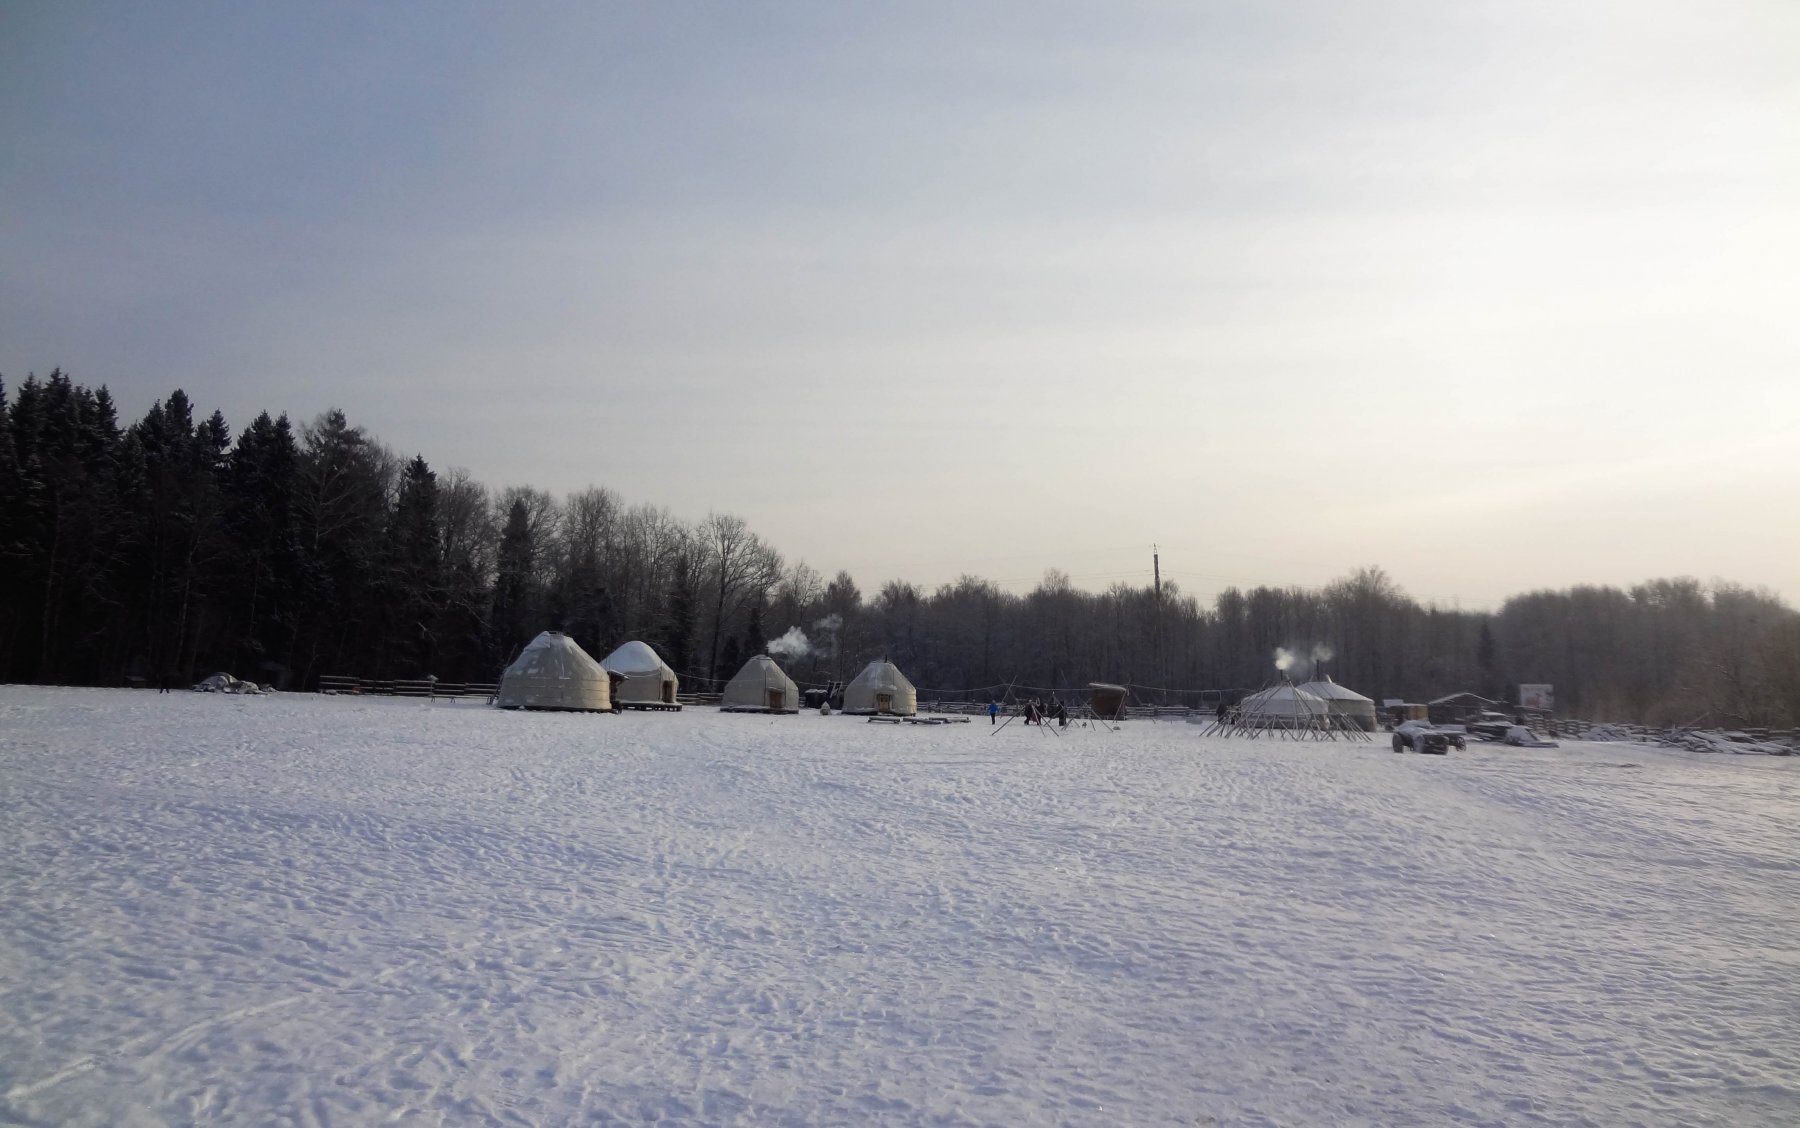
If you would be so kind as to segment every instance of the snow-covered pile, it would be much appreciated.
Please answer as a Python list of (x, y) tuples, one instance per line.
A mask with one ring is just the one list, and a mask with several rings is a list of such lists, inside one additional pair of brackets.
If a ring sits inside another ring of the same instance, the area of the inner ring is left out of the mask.
[(1759, 739), (1742, 732), (1727, 732), (1695, 729), (1673, 731), (1665, 739), (1665, 743), (1697, 752), (1723, 754), (1788, 756), (1794, 754), (1796, 748), (1786, 743)]
[(268, 691), (264, 688), (256, 683), (239, 679), (228, 673), (220, 672), (209, 676), (191, 687), (196, 692), (235, 694), (260, 694)]
[(1557, 751), (1479, 747), (1444, 758), (1391, 755), (1384, 745), (1211, 739), (1182, 723), (1089, 728), (873, 725), (849, 716), (514, 713), (453, 702), (296, 695), (233, 697), (0, 687), (0, 1122), (39, 1124), (1135, 1124), (1791, 1124), (1799, 1122), (1800, 875), (1791, 826), (1800, 762), (1569, 742)]
[(1632, 741), (1637, 738), (1628, 730), (1615, 725), (1602, 723), (1590, 727), (1583, 733), (1583, 739), (1592, 742), (1607, 742)]

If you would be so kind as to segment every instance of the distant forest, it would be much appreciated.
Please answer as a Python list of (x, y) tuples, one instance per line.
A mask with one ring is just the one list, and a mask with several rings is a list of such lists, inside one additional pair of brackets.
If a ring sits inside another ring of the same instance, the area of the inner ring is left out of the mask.
[(1128, 683), (1143, 702), (1196, 703), (1199, 690), (1255, 689), (1272, 681), (1278, 650), (1296, 654), (1296, 674), (1317, 656), (1336, 680), (1370, 696), (1422, 700), (1463, 689), (1514, 701), (1518, 683), (1553, 683), (1560, 713), (1625, 722), (1790, 725), (1800, 721), (1800, 616), (1770, 592), (1682, 578), (1516, 595), (1494, 613), (1420, 605), (1374, 566), (1320, 588), (1227, 589), (1207, 608), (1172, 584), (1082, 592), (1054, 569), (1023, 596), (971, 575), (928, 592), (900, 578), (864, 594), (844, 571), (829, 579), (802, 562), (789, 562), (737, 517), (717, 513), (693, 523), (595, 487), (560, 498), (527, 486), (493, 490), (460, 471), (436, 473), (422, 456), (400, 458), (335, 409), (300, 427), (262, 413), (236, 434), (217, 410), (202, 419), (179, 389), (124, 427), (104, 386), (92, 391), (57, 371), (0, 394), (0, 680), (105, 685), (195, 679), (218, 670), (290, 689), (313, 688), (322, 674), (492, 682), (520, 647), (542, 629), (563, 629), (598, 659), (629, 638), (649, 641), (693, 689), (727, 679), (747, 656), (771, 646), (798, 682), (817, 683), (853, 675), (868, 658), (890, 656), (929, 697), (985, 696), (997, 685), (1069, 690), (1095, 680)]

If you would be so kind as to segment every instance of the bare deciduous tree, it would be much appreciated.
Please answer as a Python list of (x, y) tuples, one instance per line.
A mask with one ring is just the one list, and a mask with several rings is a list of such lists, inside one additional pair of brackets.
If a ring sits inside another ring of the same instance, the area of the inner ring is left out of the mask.
[(766, 599), (768, 592), (782, 577), (782, 560), (779, 554), (750, 530), (743, 519), (732, 515), (712, 513), (697, 527), (697, 539), (705, 552), (709, 591), (712, 596), (712, 625), (707, 668), (709, 677), (717, 681), (721, 673), (718, 666), (721, 639), (728, 620), (751, 603)]

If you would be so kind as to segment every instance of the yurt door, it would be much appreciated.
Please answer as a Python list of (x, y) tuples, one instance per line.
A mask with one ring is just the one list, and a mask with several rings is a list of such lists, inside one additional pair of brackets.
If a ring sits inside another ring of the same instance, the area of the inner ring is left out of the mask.
[(893, 701), (893, 694), (876, 694), (876, 700), (877, 710), (884, 713), (892, 711)]
[(674, 692), (675, 686), (673, 682), (666, 680), (661, 682), (661, 699), (664, 704), (674, 704)]
[(785, 694), (783, 690), (777, 689), (771, 689), (767, 691), (768, 709), (778, 711), (785, 708)]

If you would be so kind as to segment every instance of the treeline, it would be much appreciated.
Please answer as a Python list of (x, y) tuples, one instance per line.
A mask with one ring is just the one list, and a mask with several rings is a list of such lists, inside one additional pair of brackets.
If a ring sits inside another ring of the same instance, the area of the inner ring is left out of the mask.
[(1318, 589), (1226, 590), (1207, 608), (1175, 586), (1082, 592), (1055, 570), (1023, 596), (971, 575), (928, 592), (899, 579), (866, 596), (844, 571), (829, 580), (803, 562), (789, 562), (736, 516), (712, 514), (694, 524), (596, 487), (558, 498), (526, 486), (493, 491), (461, 471), (435, 472), (422, 456), (400, 458), (335, 409), (298, 428), (265, 412), (236, 434), (217, 410), (202, 419), (179, 390), (124, 427), (105, 388), (90, 391), (58, 371), (0, 395), (0, 679), (84, 684), (193, 679), (216, 670), (292, 688), (311, 688), (322, 673), (489, 682), (539, 629), (562, 629), (598, 658), (632, 637), (649, 641), (692, 686), (727, 679), (746, 656), (770, 646), (803, 683), (849, 676), (871, 657), (888, 655), (929, 693), (984, 695), (1000, 685), (1069, 689), (1095, 680), (1131, 683), (1140, 700), (1196, 703), (1199, 689), (1252, 689), (1271, 681), (1279, 655), (1297, 676), (1318, 661), (1339, 681), (1372, 696), (1419, 700), (1463, 689), (1510, 700), (1518, 683), (1552, 682), (1562, 711), (1627, 722), (1674, 723), (1708, 715), (1722, 723), (1782, 725), (1800, 721), (1800, 617), (1772, 594), (1685, 579), (1515, 596), (1495, 614), (1421, 606), (1374, 567)]

